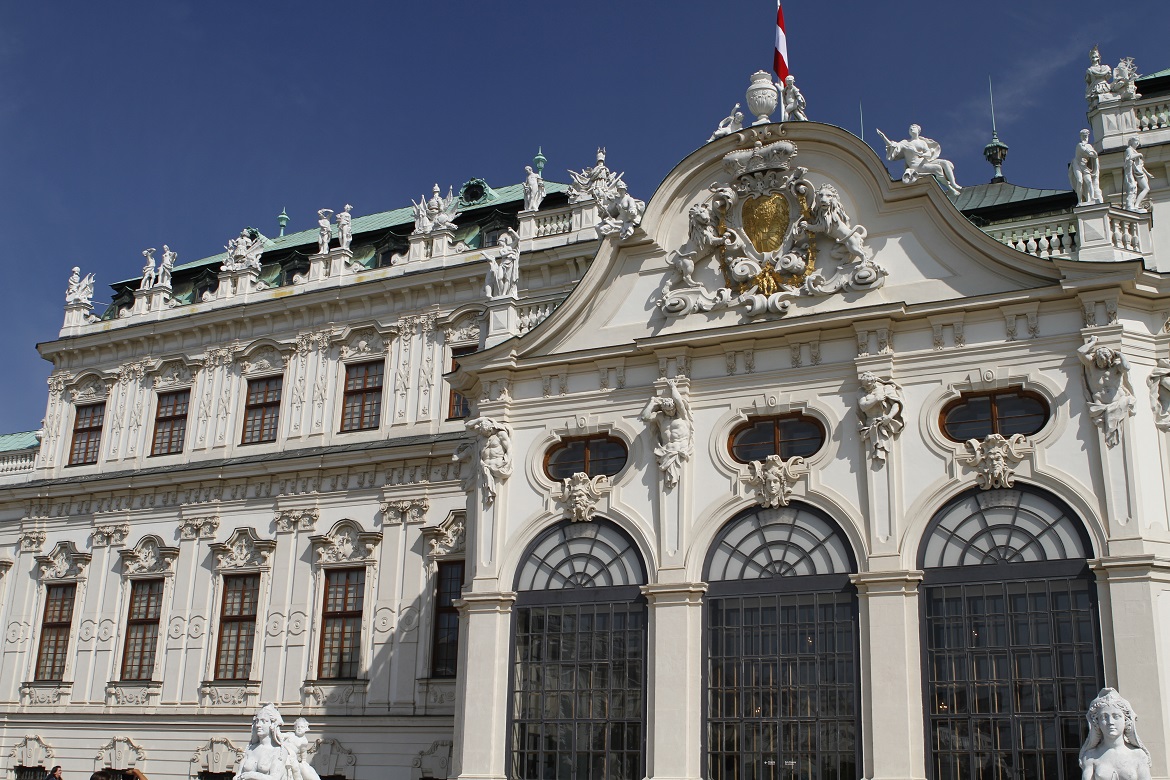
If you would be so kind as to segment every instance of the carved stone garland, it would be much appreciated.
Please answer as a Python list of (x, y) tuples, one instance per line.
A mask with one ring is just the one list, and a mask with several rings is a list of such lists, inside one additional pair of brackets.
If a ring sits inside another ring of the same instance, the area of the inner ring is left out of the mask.
[[(788, 169), (798, 147), (790, 140), (781, 140), (765, 145), (758, 139), (753, 148), (733, 151), (723, 158), (727, 178), (711, 185), (709, 197), (689, 209), (689, 240), (667, 260), (672, 270), (663, 285), (657, 304), (668, 317), (742, 306), (749, 318), (786, 314), (794, 299), (881, 288), (888, 272), (872, 260), (872, 252), (865, 242), (867, 231), (844, 212), (838, 192), (828, 183), (817, 188), (806, 176), (807, 168)], [(829, 256), (837, 265), (829, 274), (817, 266), (818, 233), (830, 241)], [(719, 279), (723, 285), (710, 290), (709, 282)], [(717, 261), (717, 270), (706, 267), (713, 256)]]

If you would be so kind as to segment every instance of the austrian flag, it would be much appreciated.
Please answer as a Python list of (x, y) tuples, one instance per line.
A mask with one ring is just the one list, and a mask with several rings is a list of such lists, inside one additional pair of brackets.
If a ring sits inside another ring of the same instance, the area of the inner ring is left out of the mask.
[(783, 13), (781, 4), (778, 0), (777, 5), (776, 32), (774, 59), (774, 69), (781, 84), (789, 74), (786, 37)]

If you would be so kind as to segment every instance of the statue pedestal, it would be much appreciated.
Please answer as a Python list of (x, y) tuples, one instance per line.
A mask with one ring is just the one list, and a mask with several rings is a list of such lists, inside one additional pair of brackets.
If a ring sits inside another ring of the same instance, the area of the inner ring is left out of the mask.
[(63, 328), (67, 328), (76, 327), (89, 324), (89, 318), (92, 314), (93, 310), (92, 304), (82, 303), (72, 303), (65, 306), (65, 315)]
[(1075, 213), (1077, 224), (1077, 257), (1078, 261), (1109, 262), (1132, 261), (1151, 252), (1152, 245), (1150, 235), (1151, 215), (1129, 212), (1104, 203), (1076, 206)]
[(135, 316), (162, 310), (172, 292), (170, 285), (156, 285), (146, 290), (138, 289), (134, 294), (134, 303), (131, 314)]
[(314, 254), (309, 257), (309, 268), (306, 280), (310, 282), (317, 281), (325, 278), (329, 275), (330, 265), (330, 256), (327, 252), (326, 254)]
[(257, 288), (260, 283), (258, 270), (250, 268), (240, 270), (230, 271), (221, 271), (218, 275), (219, 283), (215, 296), (215, 300), (224, 300), (245, 294)]
[(519, 222), (519, 228), (518, 233), (521, 241), (530, 240), (536, 237), (536, 219), (538, 211), (521, 211), (518, 216)]
[(487, 325), (484, 349), (488, 349), (499, 343), (516, 336), (520, 335), (520, 323), (517, 308), (517, 300), (508, 297), (488, 301), (486, 305), (486, 313)]
[(408, 263), (419, 262), (435, 257), (440, 257), (449, 253), (449, 248), (454, 242), (454, 232), (450, 230), (439, 230), (426, 233), (412, 233), (409, 238), (409, 246), (406, 259)]
[(1135, 101), (1122, 99), (1099, 103), (1087, 113), (1093, 137), (1096, 141), (1096, 146), (1099, 152), (1105, 152), (1124, 149), (1128, 138), (1138, 132), (1138, 121), (1135, 109)]

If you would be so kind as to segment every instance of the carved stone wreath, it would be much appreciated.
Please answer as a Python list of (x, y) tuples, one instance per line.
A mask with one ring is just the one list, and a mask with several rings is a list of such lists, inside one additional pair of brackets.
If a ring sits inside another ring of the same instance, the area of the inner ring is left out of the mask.
[[(670, 317), (727, 308), (743, 308), (749, 318), (786, 314), (794, 299), (881, 288), (888, 272), (872, 260), (865, 227), (852, 224), (835, 189), (827, 183), (816, 187), (801, 166), (788, 170), (798, 148), (791, 140), (780, 140), (766, 145), (758, 139), (752, 148), (732, 152), (724, 157), (725, 179), (711, 184), (709, 197), (689, 209), (689, 240), (667, 260), (672, 270), (663, 285), (657, 305)], [(828, 276), (817, 264), (819, 236), (830, 241), (828, 255), (837, 264)], [(712, 290), (708, 285), (713, 275), (705, 264), (714, 257), (722, 285)], [(695, 276), (707, 277), (707, 284)]]

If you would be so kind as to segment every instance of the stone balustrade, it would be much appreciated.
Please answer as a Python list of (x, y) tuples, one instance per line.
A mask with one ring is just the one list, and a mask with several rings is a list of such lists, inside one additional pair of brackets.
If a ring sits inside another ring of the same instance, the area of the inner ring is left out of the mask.
[(34, 469), (35, 461), (38, 450), (33, 449), (4, 453), (0, 453), (0, 475), (14, 474), (28, 472)]
[(1140, 254), (1144, 252), (1138, 216), (1130, 216), (1130, 213), (1111, 209), (1109, 215), (1109, 223), (1111, 243), (1114, 247), (1123, 251)]
[(546, 319), (559, 305), (559, 301), (543, 301), (519, 306), (517, 310), (519, 330), (522, 334), (534, 328)]
[(1137, 129), (1142, 132), (1161, 129), (1170, 128), (1170, 101), (1163, 99), (1149, 102), (1139, 102), (1135, 107), (1137, 122)]
[(541, 211), (534, 220), (534, 237), (543, 237), (568, 233), (572, 231), (572, 208), (565, 208), (545, 213)]
[(1078, 247), (1076, 219), (1070, 215), (1040, 218), (989, 227), (984, 230), (996, 240), (1021, 252), (1045, 259), (1054, 257), (1065, 258), (1072, 256)]

